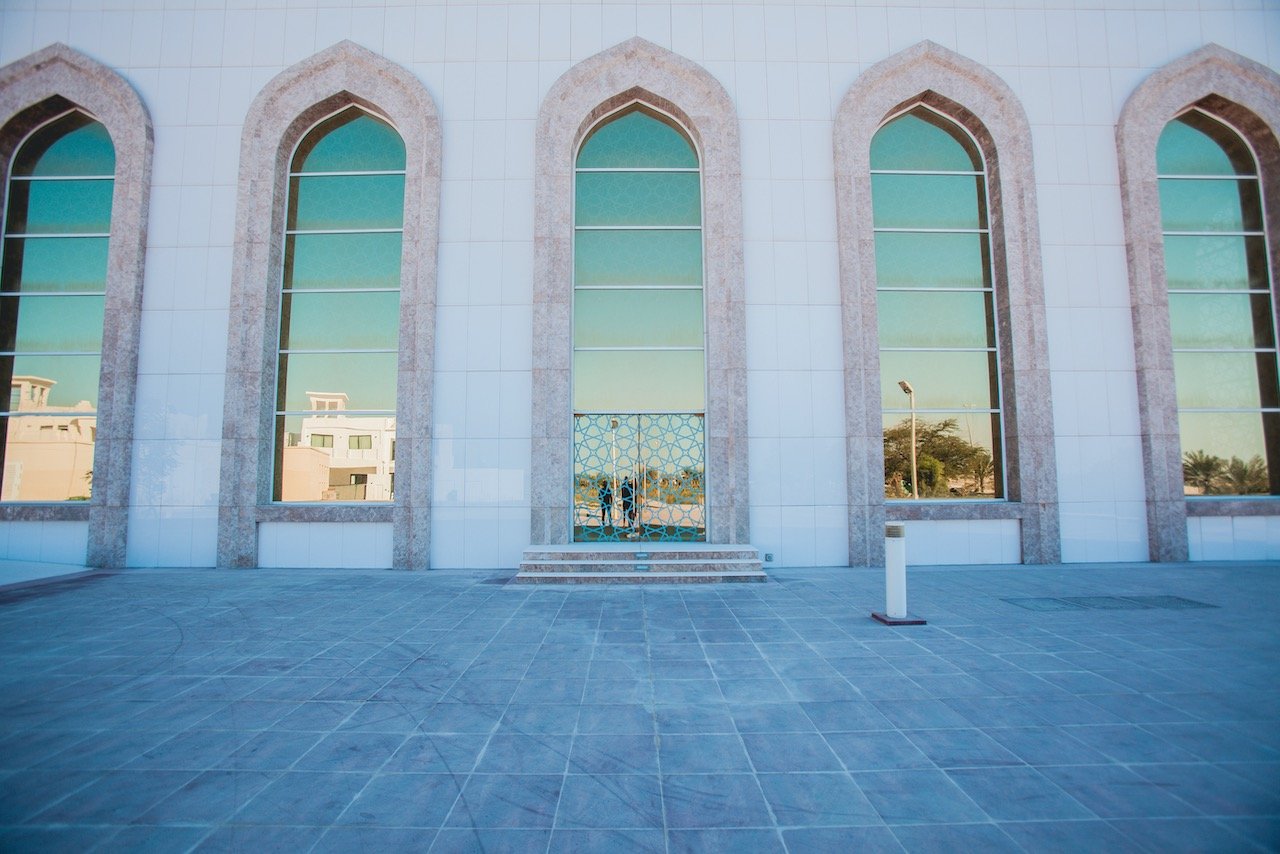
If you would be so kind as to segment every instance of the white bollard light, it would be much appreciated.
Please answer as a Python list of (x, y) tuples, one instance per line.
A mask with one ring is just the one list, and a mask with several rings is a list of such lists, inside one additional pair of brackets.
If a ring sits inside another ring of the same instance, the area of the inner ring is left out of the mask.
[(887, 625), (924, 625), (926, 621), (908, 614), (907, 607), (906, 572), (906, 548), (905, 525), (901, 523), (888, 523), (885, 530), (886, 609), (884, 613), (872, 612), (873, 618)]

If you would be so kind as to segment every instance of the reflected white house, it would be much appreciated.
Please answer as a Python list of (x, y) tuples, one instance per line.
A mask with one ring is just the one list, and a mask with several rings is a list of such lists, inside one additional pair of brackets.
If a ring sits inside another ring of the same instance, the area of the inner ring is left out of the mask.
[(97, 418), (95, 409), (91, 401), (81, 400), (73, 406), (54, 406), (49, 404), (50, 393), (57, 380), (31, 375), (14, 375), (11, 380), (10, 405), (4, 459), (3, 485), (0, 501), (51, 501), (88, 500), (91, 493)]
[(300, 429), (285, 432), (281, 460), (281, 501), (391, 501), (394, 495), (396, 421), (395, 416), (376, 416), (347, 413), (349, 397), (345, 392), (308, 392), (311, 409), (323, 413), (304, 416), (300, 422)]

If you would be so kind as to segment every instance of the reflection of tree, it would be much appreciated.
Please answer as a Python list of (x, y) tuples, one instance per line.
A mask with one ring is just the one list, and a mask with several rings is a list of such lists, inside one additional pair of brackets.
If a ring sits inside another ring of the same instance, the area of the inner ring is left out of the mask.
[(1267, 494), (1270, 490), (1269, 476), (1266, 463), (1259, 454), (1246, 461), (1234, 455), (1229, 461), (1202, 450), (1186, 451), (1183, 460), (1184, 481), (1187, 486), (1202, 495), (1228, 495)]
[[(919, 495), (930, 497), (949, 497), (959, 495), (988, 495), (988, 481), (994, 486), (995, 466), (991, 453), (985, 448), (967, 441), (956, 434), (958, 423), (954, 417), (934, 422), (916, 420), (917, 448), (917, 466), (920, 482)], [(887, 497), (905, 497), (911, 495), (911, 419), (907, 418), (884, 431), (885, 482)]]

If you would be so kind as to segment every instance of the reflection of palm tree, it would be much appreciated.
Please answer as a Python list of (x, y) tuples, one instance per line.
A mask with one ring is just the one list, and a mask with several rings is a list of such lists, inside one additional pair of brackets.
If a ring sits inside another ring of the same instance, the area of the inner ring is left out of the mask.
[(1199, 490), (1201, 495), (1216, 494), (1218, 490), (1217, 482), (1224, 473), (1226, 465), (1222, 458), (1202, 450), (1185, 452), (1183, 461), (1184, 481), (1190, 486)]
[(1256, 455), (1247, 462), (1234, 455), (1227, 465), (1224, 479), (1227, 493), (1239, 495), (1254, 494), (1266, 494), (1270, 487), (1266, 464), (1260, 455)]

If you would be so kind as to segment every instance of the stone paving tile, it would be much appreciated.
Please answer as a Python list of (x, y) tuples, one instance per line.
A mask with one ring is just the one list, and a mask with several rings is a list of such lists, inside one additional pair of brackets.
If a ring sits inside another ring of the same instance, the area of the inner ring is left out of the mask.
[[(851, 570), (779, 570), (769, 584), (655, 588), (502, 586), (483, 573), (137, 571), (0, 596), (0, 850), (234, 850), (633, 851), (1242, 850), (1280, 848), (1280, 577), (1271, 565), (1192, 566), (1087, 566), (912, 570), (913, 606), (930, 624), (891, 630), (868, 619), (884, 598), (880, 573)], [(1004, 599), (1178, 596), (1219, 607), (1029, 611)]]

